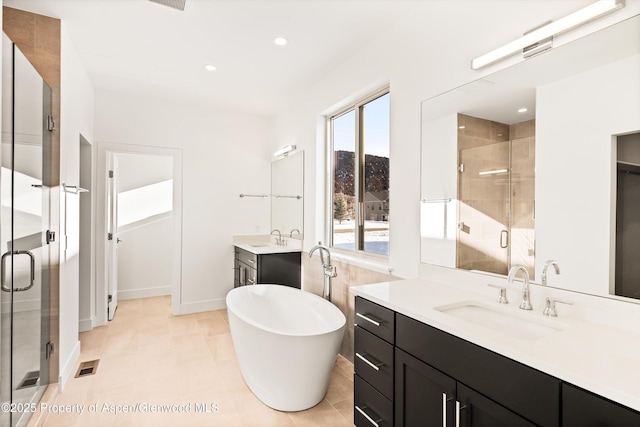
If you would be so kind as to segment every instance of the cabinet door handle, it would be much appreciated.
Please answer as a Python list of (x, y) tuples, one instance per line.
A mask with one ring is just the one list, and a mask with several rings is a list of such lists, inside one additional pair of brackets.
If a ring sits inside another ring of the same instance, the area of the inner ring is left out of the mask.
[(248, 279), (247, 282), (248, 283), (251, 285), (255, 285), (255, 281), (252, 279)]
[(383, 363), (375, 363), (366, 358), (367, 354), (363, 355), (362, 355), (357, 352), (355, 353), (356, 357), (357, 357), (363, 361), (372, 368), (377, 371), (379, 371), (380, 367), (384, 365)]
[(379, 427), (379, 422), (383, 420), (376, 414), (372, 411), (371, 412), (373, 416), (374, 416), (376, 420), (375, 420), (365, 412), (365, 409), (370, 409), (365, 406), (364, 405), (362, 409), (356, 405), (355, 404), (355, 409), (367, 419), (373, 426), (378, 427)]
[(461, 403), (460, 402), (456, 400), (456, 421), (455, 425), (456, 427), (460, 427), (461, 415), (461, 411), (467, 407), (466, 405), (461, 405)]
[(373, 316), (369, 315), (368, 316), (360, 313), (356, 312), (356, 316), (357, 316), (375, 325), (376, 326), (380, 326), (381, 323), (382, 322), (377, 319), (373, 318)]
[(447, 427), (447, 395), (444, 391), (442, 394), (442, 425), (443, 427)]

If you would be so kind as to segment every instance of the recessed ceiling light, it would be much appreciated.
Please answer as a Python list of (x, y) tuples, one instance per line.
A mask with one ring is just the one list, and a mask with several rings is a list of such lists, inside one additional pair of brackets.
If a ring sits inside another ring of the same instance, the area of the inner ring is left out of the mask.
[(283, 46), (287, 44), (288, 42), (288, 40), (286, 38), (282, 37), (276, 37), (274, 40), (274, 42), (276, 45)]
[(521, 108), (517, 110), (519, 111), (517, 112), (522, 113), (526, 112), (529, 110), (526, 108)]
[(204, 66), (205, 70), (210, 71), (215, 71), (217, 69), (214, 65), (210, 64), (207, 64)]

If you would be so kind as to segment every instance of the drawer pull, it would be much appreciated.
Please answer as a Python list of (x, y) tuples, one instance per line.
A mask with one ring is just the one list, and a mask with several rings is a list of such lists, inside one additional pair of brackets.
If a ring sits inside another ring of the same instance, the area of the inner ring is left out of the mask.
[(363, 361), (372, 368), (377, 371), (379, 371), (380, 367), (384, 365), (383, 363), (375, 363), (366, 358), (367, 354), (363, 355), (362, 355), (357, 352), (355, 353), (356, 357), (357, 357)]
[(367, 419), (370, 423), (376, 427), (379, 427), (379, 422), (383, 419), (380, 417), (372, 411), (372, 415), (377, 419), (375, 420), (364, 411), (366, 409), (370, 409), (365, 406), (364, 405), (362, 409), (356, 405), (355, 404), (355, 409)]
[(255, 264), (255, 261), (252, 259), (248, 259), (248, 263), (249, 262), (253, 264)]
[(376, 320), (378, 319), (372, 318), (369, 314), (369, 316), (364, 315), (360, 313), (356, 312), (356, 316), (357, 316), (375, 325), (376, 326), (380, 326), (381, 322), (382, 321)]

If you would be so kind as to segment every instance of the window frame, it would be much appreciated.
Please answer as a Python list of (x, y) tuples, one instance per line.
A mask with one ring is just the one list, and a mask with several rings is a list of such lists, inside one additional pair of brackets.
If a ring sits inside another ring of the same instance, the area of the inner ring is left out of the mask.
[[(345, 254), (368, 257), (388, 261), (390, 253), (390, 238), (387, 255), (365, 250), (364, 245), (365, 230), (364, 221), (367, 213), (366, 208), (364, 184), (365, 170), (365, 154), (363, 136), (363, 126), (364, 122), (362, 111), (367, 104), (381, 97), (391, 93), (389, 85), (368, 94), (325, 116), (326, 138), (326, 174), (326, 203), (325, 216), (326, 220), (325, 235), (325, 240), (332, 251), (339, 251)], [(334, 229), (333, 212), (335, 184), (333, 126), (333, 120), (354, 110), (355, 137), (354, 158), (356, 162), (354, 166), (354, 185), (356, 218), (354, 230), (355, 235), (354, 250), (340, 248), (333, 245)], [(389, 110), (389, 130), (391, 127), (391, 114)], [(390, 168), (390, 154), (389, 156), (389, 170)]]

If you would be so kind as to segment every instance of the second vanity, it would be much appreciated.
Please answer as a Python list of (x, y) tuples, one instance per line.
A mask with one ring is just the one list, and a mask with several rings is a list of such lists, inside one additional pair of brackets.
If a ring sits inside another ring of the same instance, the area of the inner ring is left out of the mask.
[(357, 426), (564, 426), (640, 426), (640, 335), (590, 322), (568, 313), (577, 306), (558, 308), (559, 316), (553, 319), (542, 314), (544, 306), (537, 298), (532, 311), (519, 310), (516, 287), (509, 288), (511, 303), (507, 305), (496, 302), (497, 289), (475, 293), (419, 279), (352, 287), (350, 291), (356, 295), (354, 378), (354, 421)]
[(234, 287), (264, 283), (285, 285), (301, 289), (301, 250), (299, 246), (299, 241), (286, 241), (288, 244), (278, 244), (272, 241), (270, 236), (235, 236), (234, 241)]

